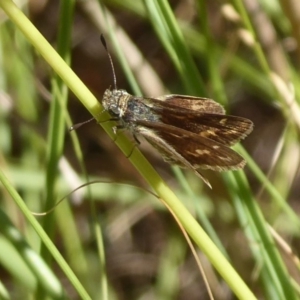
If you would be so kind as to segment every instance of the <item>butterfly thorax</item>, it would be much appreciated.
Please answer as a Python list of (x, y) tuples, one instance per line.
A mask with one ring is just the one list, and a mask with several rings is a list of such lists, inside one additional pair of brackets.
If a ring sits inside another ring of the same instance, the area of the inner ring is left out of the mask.
[(102, 102), (103, 107), (108, 111), (114, 115), (121, 117), (123, 116), (127, 108), (127, 104), (130, 97), (133, 97), (124, 90), (120, 90), (114, 89), (113, 90), (107, 89), (104, 94)]

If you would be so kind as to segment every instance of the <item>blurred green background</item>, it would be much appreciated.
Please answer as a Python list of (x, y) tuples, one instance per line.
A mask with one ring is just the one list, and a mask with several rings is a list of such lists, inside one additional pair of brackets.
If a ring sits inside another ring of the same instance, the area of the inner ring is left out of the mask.
[[(105, 90), (113, 85), (113, 75), (107, 55), (98, 37), (104, 33), (114, 63), (118, 87), (135, 95), (156, 96), (171, 93), (208, 97), (222, 104), (229, 114), (250, 118), (256, 126), (250, 136), (235, 149), (245, 157), (248, 163), (244, 172), (219, 173), (208, 171), (203, 172), (213, 187), (211, 191), (190, 171), (171, 168), (152, 147), (141, 139), (140, 149), (169, 186), (205, 229), (256, 296), (262, 299), (295, 299), (299, 297), (299, 266), (298, 257), (300, 226), (298, 215), (300, 190), (299, 177), (300, 74), (298, 70), (300, 63), (300, 17), (296, 1), (185, 1), (99, 1), (22, 1), (18, 5), (42, 34), (70, 65), (73, 70), (100, 101)], [(172, 216), (159, 200), (145, 190), (150, 188), (125, 156), (96, 122), (92, 122), (71, 133), (67, 130), (70, 125), (90, 119), (91, 115), (59, 79), (5, 13), (0, 9), (0, 32), (0, 168), (32, 212), (46, 212), (57, 202), (80, 185), (95, 180), (104, 182), (84, 187), (71, 195), (46, 216), (36, 217), (92, 299), (210, 299), (203, 279), (187, 243)], [(84, 299), (43, 245), (39, 237), (4, 187), (0, 184), (0, 299)], [(235, 299), (233, 293), (199, 250), (198, 254), (215, 299)]]

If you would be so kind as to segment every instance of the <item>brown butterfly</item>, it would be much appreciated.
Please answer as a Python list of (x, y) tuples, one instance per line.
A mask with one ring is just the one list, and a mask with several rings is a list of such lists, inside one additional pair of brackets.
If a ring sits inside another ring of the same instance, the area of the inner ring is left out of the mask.
[(114, 120), (118, 119), (119, 123), (118, 128), (127, 128), (135, 135), (141, 135), (162, 154), (164, 160), (170, 163), (191, 169), (209, 186), (209, 182), (202, 175), (198, 169), (210, 169), (216, 171), (236, 170), (244, 167), (246, 162), (240, 155), (229, 147), (233, 145), (248, 135), (253, 130), (253, 123), (249, 120), (245, 118), (235, 116), (225, 115), (225, 111), (221, 105), (210, 99), (204, 98), (180, 95), (167, 95), (155, 98), (149, 98), (132, 96), (123, 90), (113, 89), (114, 90), (106, 89), (102, 102), (103, 107), (112, 115)]

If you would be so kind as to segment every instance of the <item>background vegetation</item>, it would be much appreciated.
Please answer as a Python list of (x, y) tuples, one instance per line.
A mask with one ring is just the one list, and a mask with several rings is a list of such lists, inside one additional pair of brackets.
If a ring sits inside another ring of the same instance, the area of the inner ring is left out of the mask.
[[(149, 144), (143, 142), (139, 147), (170, 188), (194, 216), (256, 297), (267, 299), (295, 299), (299, 297), (299, 263), (298, 258), (300, 223), (298, 215), (300, 190), (299, 177), (300, 74), (298, 70), (300, 63), (299, 37), (300, 19), (296, 1), (190, 1), (186, 0), (166, 1), (109, 0), (102, 2), (90, 1), (34, 1), (20, 3), (19, 7), (85, 84), (100, 101), (105, 90), (113, 84), (112, 70), (106, 53), (99, 40), (100, 33), (104, 34), (114, 61), (118, 87), (136, 95), (155, 96), (171, 93), (210, 97), (224, 105), (228, 113), (251, 119), (255, 125), (253, 133), (235, 149), (245, 157), (248, 163), (244, 171), (226, 173), (204, 172), (214, 189), (210, 190), (190, 171), (171, 168)], [(92, 122), (72, 133), (68, 132), (69, 125), (87, 120), (92, 116), (77, 99), (76, 81), (69, 77), (63, 81), (56, 75), (60, 66), (54, 59), (45, 61), (28, 36), (35, 36), (30, 29), (26, 39), (21, 30), (28, 28), (27, 23), (17, 24), (21, 17), (11, 18), (5, 9), (1, 12), (0, 43), (0, 176), (1, 184), (0, 206), (0, 298), (7, 299), (168, 299), (209, 299), (202, 275), (183, 235), (171, 214), (159, 200), (144, 189), (151, 189), (148, 184), (166, 201), (173, 196), (168, 191), (163, 196), (159, 191), (160, 183), (153, 185), (152, 173), (142, 172), (145, 178), (133, 167), (130, 160), (139, 168), (144, 162), (136, 149), (129, 161), (96, 122)], [(215, 299), (232, 299), (235, 293), (239, 298), (250, 299), (253, 295), (227, 270), (218, 254), (212, 259), (213, 248), (204, 241), (204, 246), (197, 239), (201, 233), (187, 229), (195, 243), (207, 279)], [(30, 212), (45, 212), (52, 208), (56, 202), (80, 185), (95, 180), (103, 182), (79, 189), (45, 217), (33, 217)], [(134, 145), (121, 136), (116, 141), (128, 155)], [(81, 102), (97, 117), (101, 110), (91, 102)], [(76, 85), (70, 94), (64, 83)], [(0, 7), (6, 7), (10, 0), (0, 0)], [(105, 122), (108, 129), (113, 125)]]

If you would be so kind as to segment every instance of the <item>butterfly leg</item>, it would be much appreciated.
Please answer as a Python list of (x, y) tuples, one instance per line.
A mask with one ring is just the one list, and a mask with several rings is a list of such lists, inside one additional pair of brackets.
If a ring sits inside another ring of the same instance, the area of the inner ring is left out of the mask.
[(136, 134), (133, 134), (133, 135), (135, 142), (134, 146), (133, 147), (130, 152), (126, 157), (129, 159), (133, 153), (135, 149), (139, 144), (140, 146), (140, 142), (137, 137)]
[(125, 128), (124, 126), (119, 124), (119, 125), (114, 126), (112, 129), (115, 135), (115, 137), (113, 141), (116, 142), (118, 136), (117, 132), (118, 134), (118, 130), (124, 130)]

